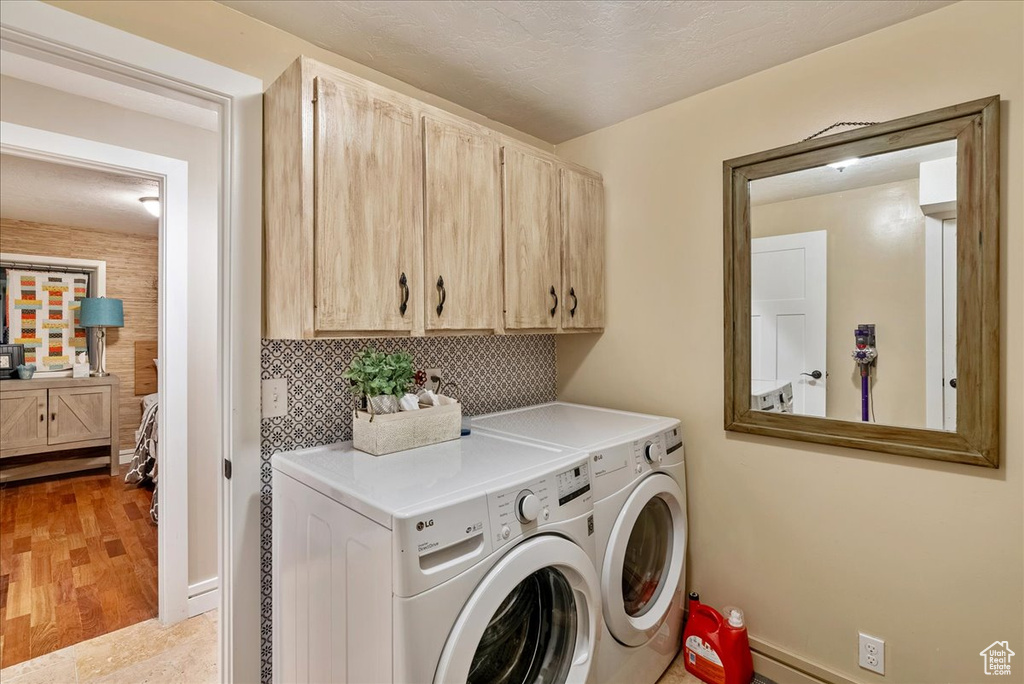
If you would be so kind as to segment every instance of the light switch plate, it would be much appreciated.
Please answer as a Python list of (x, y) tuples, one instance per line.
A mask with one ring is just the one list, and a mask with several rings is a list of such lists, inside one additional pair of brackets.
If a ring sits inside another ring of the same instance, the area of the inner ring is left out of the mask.
[(287, 379), (281, 378), (267, 379), (262, 381), (262, 417), (267, 418), (282, 417), (287, 415), (288, 409), (287, 396), (288, 392)]

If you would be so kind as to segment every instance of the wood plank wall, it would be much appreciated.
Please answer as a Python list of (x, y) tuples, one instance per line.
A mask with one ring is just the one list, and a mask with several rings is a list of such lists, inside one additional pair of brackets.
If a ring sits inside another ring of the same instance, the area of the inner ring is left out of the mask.
[(0, 252), (6, 252), (58, 257), (104, 260), (107, 264), (107, 296), (124, 300), (125, 328), (107, 330), (107, 370), (120, 378), (120, 449), (134, 448), (134, 433), (141, 421), (141, 397), (135, 396), (134, 379), (134, 341), (139, 340), (157, 340), (158, 250), (158, 237), (41, 224), (0, 217)]

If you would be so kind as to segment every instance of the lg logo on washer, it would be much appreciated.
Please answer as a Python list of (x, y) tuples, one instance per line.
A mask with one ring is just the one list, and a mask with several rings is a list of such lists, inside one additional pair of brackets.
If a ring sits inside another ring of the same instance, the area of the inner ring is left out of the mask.
[(416, 523), (416, 531), (422, 531), (426, 528), (432, 527), (434, 524), (434, 519), (430, 519), (426, 521), (420, 521)]

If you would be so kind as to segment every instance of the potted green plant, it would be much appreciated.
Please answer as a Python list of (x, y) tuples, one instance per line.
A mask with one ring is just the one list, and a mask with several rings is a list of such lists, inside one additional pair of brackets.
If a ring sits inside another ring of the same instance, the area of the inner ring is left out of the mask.
[(376, 414), (396, 413), (399, 407), (398, 401), (413, 385), (414, 372), (412, 356), (406, 352), (398, 352), (390, 354), (369, 347), (354, 354), (347, 370), (341, 376), (350, 383), (350, 391), (358, 397), (365, 400), (371, 413)]

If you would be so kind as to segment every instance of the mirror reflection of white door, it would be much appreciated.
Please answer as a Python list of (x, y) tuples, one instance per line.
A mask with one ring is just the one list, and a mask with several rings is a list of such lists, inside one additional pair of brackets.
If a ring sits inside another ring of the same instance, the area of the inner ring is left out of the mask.
[(942, 283), (943, 294), (942, 299), (943, 317), (942, 321), (943, 391), (943, 430), (956, 431), (956, 402), (957, 392), (955, 386), (955, 380), (957, 375), (956, 364), (957, 291), (957, 250), (956, 246), (957, 228), (956, 218), (942, 221)]
[[(751, 239), (751, 359), (752, 381), (792, 382), (794, 413), (824, 417), (826, 413), (826, 358), (827, 232), (823, 230)], [(807, 375), (816, 370), (821, 372), (822, 378), (817, 380)]]

